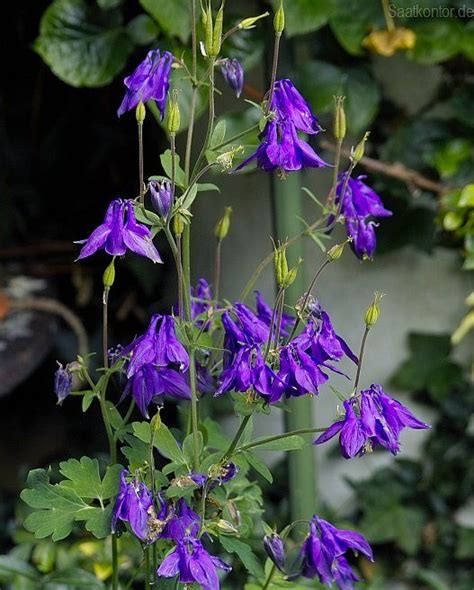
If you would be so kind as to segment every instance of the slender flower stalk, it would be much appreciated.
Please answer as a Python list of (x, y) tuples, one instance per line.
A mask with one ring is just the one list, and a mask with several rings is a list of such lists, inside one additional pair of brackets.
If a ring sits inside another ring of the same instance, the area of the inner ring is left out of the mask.
[(370, 326), (366, 326), (362, 339), (359, 354), (359, 359), (357, 367), (356, 377), (355, 378), (353, 391), (356, 392), (359, 384), (361, 374), (362, 366), (368, 335), (370, 330)]
[(143, 207), (144, 203), (145, 190), (144, 177), (144, 164), (143, 141), (143, 122), (137, 121), (138, 137), (138, 157), (139, 179), (139, 193), (140, 203)]

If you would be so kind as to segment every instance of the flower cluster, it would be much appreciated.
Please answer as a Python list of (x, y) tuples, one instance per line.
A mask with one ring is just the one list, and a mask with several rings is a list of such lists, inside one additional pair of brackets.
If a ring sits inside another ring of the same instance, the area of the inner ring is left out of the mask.
[(120, 477), (120, 490), (114, 507), (112, 519), (112, 532), (117, 533), (119, 521), (128, 524), (135, 535), (146, 545), (153, 544), (160, 538), (172, 542), (172, 549), (163, 560), (157, 570), (157, 577), (167, 578), (179, 576), (179, 582), (183, 584), (199, 583), (204, 590), (219, 590), (220, 586), (216, 568), (229, 572), (232, 568), (219, 558), (210, 555), (204, 546), (200, 537), (201, 519), (189, 506), (183, 498), (174, 503), (166, 502), (159, 493), (154, 496), (146, 484), (137, 477), (132, 477), (128, 470), (123, 470)]
[(148, 408), (151, 402), (167, 394), (177, 398), (186, 399), (191, 399), (191, 391), (186, 374), (189, 367), (189, 358), (188, 353), (176, 336), (174, 316), (156, 314), (152, 317), (147, 331), (122, 350), (122, 355), (130, 358), (125, 369), (128, 380), (125, 393), (131, 392), (142, 414), (148, 417)]
[(344, 402), (344, 417), (332, 425), (319, 437), (315, 440), (315, 444), (322, 444), (340, 433), (341, 454), (347, 459), (356, 457), (372, 451), (375, 446), (380, 445), (395, 455), (400, 451), (399, 435), (406, 426), (413, 429), (426, 429), (430, 426), (419, 420), (402, 404), (385, 393), (381, 385), (374, 384), (367, 390), (362, 391)]
[(260, 137), (262, 143), (253, 154), (238, 166), (238, 171), (257, 159), (257, 165), (265, 171), (269, 172), (277, 170), (282, 174), (308, 167), (322, 167), (328, 165), (316, 153), (308, 143), (299, 137), (298, 132), (311, 135), (317, 134), (321, 129), (316, 118), (308, 104), (289, 79), (283, 79), (275, 82), (273, 93), (269, 107), (269, 119)]
[(290, 564), (286, 555), (283, 541), (280, 536), (275, 533), (264, 536), (264, 547), (268, 555), (278, 569), (287, 575), (289, 579), (293, 580), (301, 576), (308, 578), (318, 578), (321, 583), (330, 586), (334, 583), (342, 590), (352, 590), (355, 581), (359, 580), (350, 566), (346, 556), (347, 552), (360, 553), (373, 562), (373, 553), (366, 539), (360, 534), (354, 531), (338, 529), (327, 521), (315, 515), (309, 524), (310, 530), (300, 549), (296, 560)]
[(364, 176), (353, 178), (347, 177), (347, 173), (341, 173), (338, 178), (336, 193), (336, 203), (344, 217), (347, 233), (351, 240), (351, 246), (356, 255), (361, 259), (372, 258), (376, 247), (375, 228), (378, 224), (372, 218), (390, 217), (393, 213), (385, 208), (379, 196), (368, 186), (363, 182)]

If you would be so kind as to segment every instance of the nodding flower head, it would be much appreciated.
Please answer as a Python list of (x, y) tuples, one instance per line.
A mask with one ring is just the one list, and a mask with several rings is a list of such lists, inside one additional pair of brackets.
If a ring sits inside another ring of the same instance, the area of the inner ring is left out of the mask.
[(69, 396), (72, 392), (73, 380), (73, 374), (70, 369), (70, 365), (63, 366), (61, 363), (57, 362), (58, 368), (55, 373), (54, 382), (54, 391), (57, 397), (58, 403), (60, 406), (65, 398)]
[(242, 66), (240, 62), (236, 59), (229, 59), (229, 58), (222, 61), (221, 68), (221, 72), (224, 78), (229, 86), (235, 93), (238, 99), (242, 93), (244, 82), (244, 71)]
[(163, 219), (167, 219), (173, 204), (173, 196), (170, 181), (166, 179), (159, 181), (150, 181), (149, 186), (152, 205), (157, 212)]
[(124, 83), (127, 88), (124, 98), (117, 112), (119, 117), (128, 111), (136, 108), (140, 103), (145, 103), (149, 100), (155, 100), (159, 109), (162, 119), (164, 116), (170, 84), (170, 79), (171, 69), (174, 58), (170, 52), (166, 51), (161, 53), (159, 49), (155, 49), (148, 52), (146, 57), (129, 76), (124, 79)]

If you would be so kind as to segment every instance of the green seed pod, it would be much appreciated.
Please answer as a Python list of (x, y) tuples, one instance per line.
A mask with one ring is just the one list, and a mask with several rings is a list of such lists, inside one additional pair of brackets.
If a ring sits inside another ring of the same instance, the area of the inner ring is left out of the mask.
[(204, 46), (205, 50), (207, 56), (212, 56), (213, 52), (213, 22), (211, 6), (209, 4), (206, 15)]
[(369, 328), (376, 324), (380, 316), (380, 304), (383, 294), (377, 291), (374, 295), (374, 299), (371, 305), (367, 308), (364, 320), (367, 327)]
[(220, 241), (224, 240), (227, 237), (230, 226), (230, 219), (232, 212), (232, 207), (225, 207), (225, 211), (223, 216), (217, 223), (215, 227), (214, 233), (216, 238)]
[(143, 102), (141, 101), (137, 104), (135, 115), (136, 113), (136, 118), (137, 122), (140, 126), (144, 122), (146, 115), (146, 108)]
[(171, 97), (168, 112), (168, 118), (167, 125), (168, 131), (171, 135), (175, 135), (179, 131), (181, 122), (179, 104), (178, 105), (177, 94), (175, 90)]
[(288, 265), (286, 254), (286, 250), (285, 246), (280, 246), (274, 248), (274, 259), (275, 273), (277, 284), (281, 287), (284, 285), (286, 276), (287, 276), (289, 270)]
[(336, 102), (335, 114), (334, 121), (334, 136), (336, 140), (341, 141), (343, 140), (346, 134), (346, 116), (344, 108), (344, 103), (345, 97), (340, 96), (335, 98)]
[(255, 27), (255, 23), (261, 19), (266, 18), (270, 14), (268, 11), (264, 13), (255, 17), (251, 17), (243, 19), (239, 24), (237, 28), (246, 30), (251, 29)]
[(347, 242), (346, 240), (344, 243), (338, 244), (335, 245), (327, 251), (327, 254), (328, 258), (331, 262), (336, 261), (340, 259), (344, 251), (345, 246)]
[(115, 280), (115, 268), (114, 261), (114, 257), (112, 260), (105, 270), (103, 274), (103, 284), (106, 289), (110, 289), (113, 285)]
[(286, 289), (290, 287), (294, 282), (296, 280), (298, 271), (298, 268), (299, 264), (291, 269), (287, 272), (284, 278), (283, 284), (281, 286)]
[(153, 417), (151, 420), (150, 425), (152, 433), (153, 434), (157, 432), (160, 428), (162, 423), (161, 418), (160, 411), (158, 411)]
[(285, 14), (283, 4), (283, 0), (280, 0), (280, 5), (276, 12), (275, 11), (274, 22), (274, 28), (275, 32), (279, 35), (281, 35), (284, 30), (285, 26)]
[(180, 216), (178, 212), (173, 218), (173, 231), (176, 236), (181, 236), (184, 231), (184, 222), (181, 216)]
[(224, 2), (222, 2), (221, 6), (216, 16), (213, 33), (212, 51), (209, 55), (212, 57), (217, 57), (221, 51), (222, 35), (223, 28), (224, 8)]
[(357, 163), (358, 162), (363, 158), (365, 150), (365, 144), (370, 134), (370, 132), (365, 132), (364, 136), (355, 149), (353, 147), (352, 152), (352, 157), (353, 161)]

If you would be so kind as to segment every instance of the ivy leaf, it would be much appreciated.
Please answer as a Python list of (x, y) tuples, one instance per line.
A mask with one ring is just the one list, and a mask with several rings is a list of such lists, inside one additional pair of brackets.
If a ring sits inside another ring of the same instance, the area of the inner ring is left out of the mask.
[(141, 5), (159, 24), (170, 36), (175, 34), (185, 44), (190, 36), (191, 28), (191, 17), (188, 0), (173, 0), (171, 3), (170, 0), (140, 0)]
[(24, 525), (26, 529), (34, 534), (36, 538), (43, 538), (51, 536), (53, 541), (58, 541), (68, 537), (74, 526), (76, 513), (87, 506), (74, 490), (63, 487), (58, 484), (52, 486), (49, 482), (49, 477), (46, 471), (42, 469), (37, 469), (30, 472), (27, 479), (27, 489), (23, 490), (20, 496), (23, 501), (35, 510), (26, 519)]
[(84, 0), (54, 0), (42, 16), (39, 35), (34, 44), (35, 50), (61, 80), (75, 87), (99, 87), (108, 84), (124, 67), (133, 49), (133, 45), (124, 28), (119, 14), (115, 12), (104, 12), (95, 6), (87, 4)]
[(248, 545), (233, 537), (220, 535), (220, 541), (223, 547), (227, 552), (236, 554), (242, 562), (249, 573), (259, 579), (264, 579), (264, 572), (262, 567), (257, 558)]

